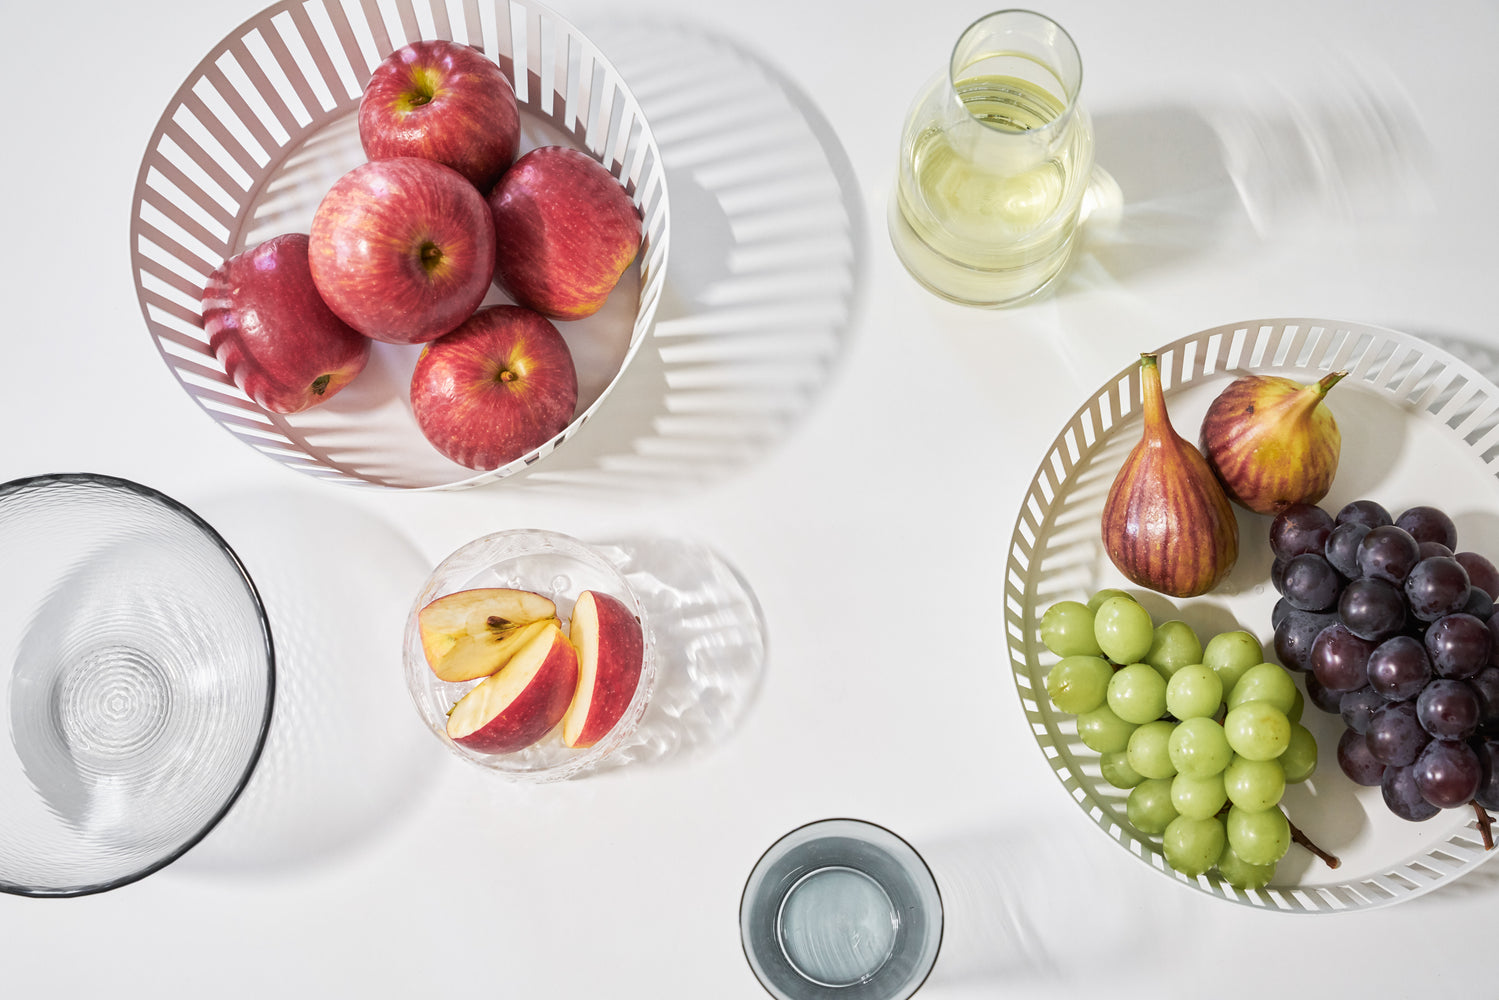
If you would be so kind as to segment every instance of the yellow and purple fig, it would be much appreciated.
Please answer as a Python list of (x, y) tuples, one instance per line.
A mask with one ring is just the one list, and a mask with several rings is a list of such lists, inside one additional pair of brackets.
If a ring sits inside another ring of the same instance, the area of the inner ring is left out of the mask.
[(1338, 370), (1306, 386), (1287, 377), (1246, 374), (1228, 385), (1209, 406), (1201, 426), (1200, 443), (1202, 451), (1230, 500), (1256, 513), (1274, 515), (1292, 503), (1316, 504), (1328, 494), (1338, 467), (1341, 439), (1337, 423), (1325, 402), (1326, 393), (1348, 373)]
[(1217, 586), (1233, 568), (1238, 554), (1238, 527), (1233, 508), (1203, 455), (1172, 428), (1164, 398), (1156, 355), (1141, 354), (1143, 435), (1125, 460), (1109, 491), (1102, 518), (1102, 536), (1106, 551), (1116, 567), (1135, 584), (1178, 598), (1200, 596)]

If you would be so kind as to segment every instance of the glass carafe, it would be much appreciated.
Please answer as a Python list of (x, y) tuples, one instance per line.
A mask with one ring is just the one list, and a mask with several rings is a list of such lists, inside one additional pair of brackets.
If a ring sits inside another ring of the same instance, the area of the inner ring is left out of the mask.
[(898, 184), (890, 205), (889, 229), (898, 257), (915, 278), (938, 295), (963, 304), (994, 307), (1021, 303), (1048, 288), (1062, 271), (1072, 249), (1082, 203), (1093, 172), (1092, 124), (1078, 101), (1083, 69), (1075, 43), (1059, 25), (1041, 14), (1019, 9), (990, 13), (969, 26), (958, 39), (947, 67), (927, 84), (909, 110), (901, 140)]

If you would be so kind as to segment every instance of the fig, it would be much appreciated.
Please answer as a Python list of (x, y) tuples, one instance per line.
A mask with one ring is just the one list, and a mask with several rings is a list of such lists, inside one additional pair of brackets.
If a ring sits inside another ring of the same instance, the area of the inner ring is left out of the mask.
[(1202, 453), (1174, 431), (1165, 405), (1157, 356), (1143, 353), (1140, 360), (1143, 428), (1141, 439), (1127, 456), (1110, 489), (1102, 517), (1102, 536), (1106, 551), (1116, 567), (1135, 584), (1178, 598), (1192, 597), (1207, 593), (1229, 574), (1238, 556), (1238, 527), (1233, 508)]
[(1230, 384), (1211, 402), (1201, 425), (1200, 446), (1229, 500), (1257, 513), (1273, 515), (1294, 503), (1316, 504), (1327, 495), (1337, 470), (1342, 439), (1334, 416), (1323, 402), (1328, 391), (1349, 373), (1337, 370), (1306, 386), (1286, 377), (1246, 374)]

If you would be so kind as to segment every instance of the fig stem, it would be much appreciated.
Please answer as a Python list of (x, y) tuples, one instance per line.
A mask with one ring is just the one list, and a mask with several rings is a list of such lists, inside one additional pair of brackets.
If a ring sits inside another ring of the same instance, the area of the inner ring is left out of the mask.
[(1313, 842), (1288, 818), (1288, 822), (1293, 842), (1300, 845), (1325, 863), (1330, 869), (1337, 869), (1341, 863), (1337, 857), (1323, 850)]
[(1144, 353), (1140, 357), (1142, 400), (1142, 411), (1147, 429), (1151, 427), (1159, 428), (1170, 427), (1169, 420), (1165, 407), (1157, 355)]
[(1495, 845), (1493, 837), (1493, 819), (1484, 808), (1474, 800), (1471, 804), (1475, 812), (1485, 851), (1493, 850)]
[(1318, 396), (1323, 396), (1334, 386), (1345, 377), (1349, 374), (1349, 370), (1341, 370), (1330, 373), (1315, 383), (1315, 388)]

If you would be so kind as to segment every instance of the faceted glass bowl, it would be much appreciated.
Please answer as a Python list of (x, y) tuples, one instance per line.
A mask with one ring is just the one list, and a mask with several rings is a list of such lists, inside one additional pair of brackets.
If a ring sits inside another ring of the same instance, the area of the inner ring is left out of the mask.
[(0, 673), (8, 738), (0, 747), (0, 890), (24, 895), (65, 896), (104, 891), (138, 879), (180, 857), (221, 819), (244, 788), (260, 756), (272, 716), (275, 659), (266, 614), (251, 579), (224, 539), (192, 511), (156, 491), (124, 480), (92, 475), (53, 475), (13, 481), (0, 487)]

